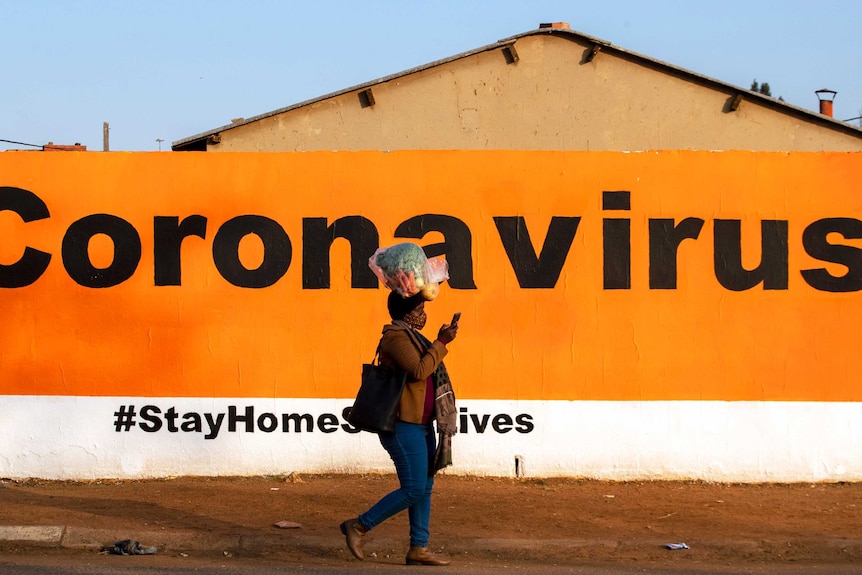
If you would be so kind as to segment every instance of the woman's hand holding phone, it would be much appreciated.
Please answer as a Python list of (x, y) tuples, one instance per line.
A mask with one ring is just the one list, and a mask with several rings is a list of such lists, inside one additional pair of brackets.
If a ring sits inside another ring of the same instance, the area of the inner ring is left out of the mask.
[(460, 312), (456, 312), (453, 316), (452, 320), (450, 324), (444, 324), (440, 329), (438, 333), (438, 338), (445, 343), (449, 343), (456, 338), (458, 329), (458, 324), (461, 314)]

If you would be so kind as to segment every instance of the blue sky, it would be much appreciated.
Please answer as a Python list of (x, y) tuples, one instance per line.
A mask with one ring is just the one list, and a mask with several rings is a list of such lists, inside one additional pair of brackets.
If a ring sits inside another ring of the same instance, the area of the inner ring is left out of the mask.
[[(0, 139), (41, 145), (82, 143), (92, 150), (102, 150), (102, 122), (109, 122), (111, 150), (143, 151), (168, 150), (171, 142), (227, 124), (235, 117), (250, 117), (466, 51), (537, 27), (541, 22), (564, 21), (577, 30), (630, 50), (748, 89), (753, 79), (770, 84), (773, 95), (801, 107), (817, 111), (816, 89), (836, 89), (835, 118), (843, 120), (862, 115), (862, 2), (847, 0), (774, 0), (528, 1), (427, 1), (155, 0), (0, 0)], [(0, 150), (24, 147), (0, 141)]]

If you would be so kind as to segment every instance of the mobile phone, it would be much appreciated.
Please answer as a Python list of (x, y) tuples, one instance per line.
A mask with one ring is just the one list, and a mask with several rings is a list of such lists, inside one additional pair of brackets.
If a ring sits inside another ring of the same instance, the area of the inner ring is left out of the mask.
[(453, 316), (450, 325), (457, 325), (459, 321), (461, 314), (461, 312), (456, 312)]

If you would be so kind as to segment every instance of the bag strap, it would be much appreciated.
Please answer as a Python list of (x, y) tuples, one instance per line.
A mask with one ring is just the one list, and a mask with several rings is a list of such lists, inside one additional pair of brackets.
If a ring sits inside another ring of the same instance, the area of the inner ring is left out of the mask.
[(381, 338), (376, 349), (374, 356), (371, 363), (373, 365), (379, 365), (378, 357), (382, 346), (382, 336)]

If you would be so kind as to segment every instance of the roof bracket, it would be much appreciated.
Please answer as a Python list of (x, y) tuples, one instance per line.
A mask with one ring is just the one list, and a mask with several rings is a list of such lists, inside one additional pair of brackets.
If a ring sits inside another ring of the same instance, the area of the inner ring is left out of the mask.
[(502, 49), (502, 52), (507, 63), (508, 64), (513, 64), (519, 61), (519, 56), (514, 44), (510, 44)]
[(207, 144), (209, 145), (213, 145), (218, 144), (221, 142), (221, 138), (220, 134), (216, 133), (218, 134), (213, 134), (208, 137), (207, 140)]
[(595, 42), (589, 49), (585, 51), (582, 59), (581, 64), (585, 64), (593, 61), (595, 57), (601, 49), (601, 45)]
[(370, 107), (375, 105), (375, 99), (373, 94), (371, 88), (366, 88), (368, 89), (363, 90), (358, 93), (358, 97), (362, 108)]
[(728, 100), (727, 107), (729, 111), (733, 112), (737, 111), (741, 104), (744, 98), (742, 93), (737, 92)]

